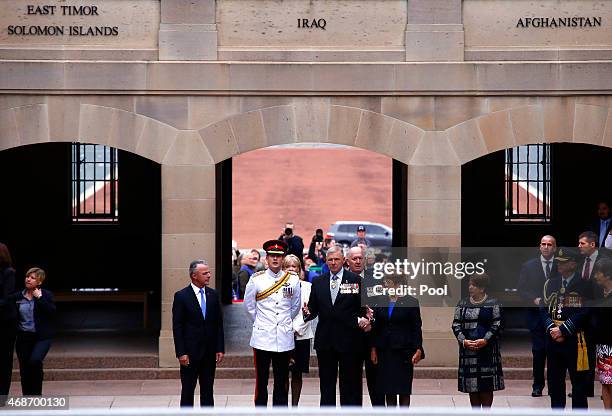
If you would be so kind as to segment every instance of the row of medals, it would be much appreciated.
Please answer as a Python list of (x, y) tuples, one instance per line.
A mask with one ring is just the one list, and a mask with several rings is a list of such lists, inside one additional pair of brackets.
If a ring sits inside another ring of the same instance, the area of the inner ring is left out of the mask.
[[(562, 317), (562, 311), (564, 300), (564, 296), (561, 296), (558, 301), (557, 306), (557, 312), (556, 310), (557, 315), (557, 319), (561, 319)], [(561, 287), (559, 293), (560, 291), (561, 295), (564, 295), (566, 290), (564, 287)]]

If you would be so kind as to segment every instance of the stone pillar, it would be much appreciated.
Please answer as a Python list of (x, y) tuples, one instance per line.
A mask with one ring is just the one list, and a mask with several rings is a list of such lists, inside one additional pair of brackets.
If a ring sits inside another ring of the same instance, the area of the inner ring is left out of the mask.
[[(461, 241), (460, 229), (461, 219), (461, 166), (434, 166), (408, 165), (408, 246), (412, 248), (425, 247), (460, 247)], [(450, 329), (453, 317), (454, 305), (446, 306), (422, 306), (421, 310), (423, 322), (424, 347), (427, 359), (426, 366), (454, 366), (458, 360), (458, 349), (456, 340)], [(457, 290), (459, 281), (449, 282), (453, 289)]]
[(189, 263), (195, 259), (204, 259), (208, 261), (212, 274), (211, 287), (214, 287), (215, 265), (215, 166), (207, 153), (197, 132), (180, 132), (169, 159), (162, 167), (162, 272), (161, 329), (159, 341), (159, 367), (174, 367), (179, 365), (175, 356), (172, 333), (172, 304), (174, 293), (190, 283), (188, 272)]
[(161, 0), (161, 19), (159, 35), (159, 60), (217, 60), (217, 54), (216, 0)]
[(462, 20), (462, 0), (408, 0), (408, 11), (405, 41), (406, 49), (406, 61), (412, 62), (417, 61), (464, 61), (464, 30)]

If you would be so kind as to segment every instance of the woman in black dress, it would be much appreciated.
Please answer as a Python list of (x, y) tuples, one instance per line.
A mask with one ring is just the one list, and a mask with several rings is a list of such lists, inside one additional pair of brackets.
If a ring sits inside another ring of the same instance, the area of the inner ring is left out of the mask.
[(500, 350), (498, 343), (502, 320), (500, 306), (496, 299), (488, 296), (486, 292), (489, 282), (489, 277), (485, 274), (480, 275), (472, 275), (469, 279), (469, 292), (470, 296), (460, 301), (455, 310), (452, 329), (459, 343), (459, 359), (458, 382), (459, 391), (469, 393), (471, 407), (480, 408), (491, 407), (493, 400), (493, 391), (504, 389), (504, 383)]
[(15, 327), (16, 323), (16, 315), (14, 309), (9, 302), (9, 295), (15, 291), (15, 271), (12, 267), (12, 262), (9, 250), (5, 244), (0, 243), (0, 332), (2, 335), (0, 338), (0, 406), (3, 405), (9, 392), (12, 373), (13, 357), (16, 331)]
[(424, 356), (422, 344), (422, 324), (418, 300), (407, 295), (403, 296), (396, 296), (393, 292), (405, 283), (404, 275), (395, 276), (386, 277), (384, 282), (388, 293), (388, 301), (381, 301), (378, 307), (374, 308), (373, 338), (373, 346), (371, 350), (371, 360), (377, 367), (377, 385), (380, 393), (385, 395), (386, 404), (389, 408), (397, 406), (397, 398), (399, 394), (399, 404), (406, 407), (410, 405), (410, 396), (412, 392), (413, 368)]

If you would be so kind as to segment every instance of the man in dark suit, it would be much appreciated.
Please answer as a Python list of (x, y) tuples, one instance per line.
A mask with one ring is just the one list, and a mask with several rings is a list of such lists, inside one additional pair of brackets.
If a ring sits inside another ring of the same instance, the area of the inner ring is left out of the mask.
[(556, 239), (552, 236), (546, 235), (541, 238), (539, 249), (541, 255), (526, 262), (522, 266), (517, 289), (520, 297), (529, 306), (526, 311), (527, 326), (531, 333), (532, 349), (532, 362), (533, 374), (532, 397), (541, 397), (545, 383), (544, 372), (546, 360), (546, 333), (539, 309), (543, 294), (544, 283), (555, 274), (554, 254), (556, 250)]
[(598, 202), (598, 219), (591, 224), (590, 231), (594, 232), (597, 236), (596, 245), (598, 247), (604, 247), (605, 240), (612, 230), (612, 217), (609, 204), (606, 202)]
[(222, 361), (224, 354), (224, 336), (222, 314), (218, 295), (216, 291), (208, 287), (211, 276), (207, 262), (203, 260), (196, 260), (190, 263), (189, 272), (191, 284), (185, 288), (175, 293), (172, 311), (174, 340), (176, 355), (180, 363), (181, 391), (181, 406), (194, 406), (194, 391), (198, 378), (200, 385), (200, 406), (214, 406), (213, 388), (216, 365)]
[(319, 317), (315, 335), (314, 347), (317, 353), (320, 382), (320, 406), (336, 406), (336, 382), (339, 377), (340, 397), (341, 406), (362, 406), (361, 365), (363, 361), (361, 356), (362, 350), (362, 331), (369, 331), (371, 327), (364, 311), (361, 307), (360, 280), (358, 276), (351, 272), (343, 269), (344, 259), (342, 248), (336, 246), (328, 249), (326, 261), (330, 271), (313, 280), (309, 303), (303, 307), (304, 320), (306, 321)]

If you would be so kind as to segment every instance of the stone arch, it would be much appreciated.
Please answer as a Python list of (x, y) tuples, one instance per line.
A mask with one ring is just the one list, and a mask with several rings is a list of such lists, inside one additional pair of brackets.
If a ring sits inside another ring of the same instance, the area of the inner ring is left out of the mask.
[(258, 109), (232, 116), (200, 129), (199, 133), (211, 156), (213, 161), (217, 163), (236, 155), (249, 151), (269, 146), (282, 144), (319, 142), (339, 144), (352, 146), (383, 154), (408, 164), (425, 134), (425, 131), (409, 123), (378, 113), (354, 107), (335, 105), (328, 105), (316, 108), (308, 104), (288, 104)]
[[(60, 142), (71, 142), (75, 141), (107, 145), (134, 153), (161, 164), (168, 157), (178, 157), (172, 153), (175, 143), (179, 135), (179, 130), (169, 125), (145, 116), (116, 108), (80, 103), (75, 114), (74, 109), (57, 102), (54, 106), (62, 106), (61, 112), (56, 110), (53, 114), (62, 113), (64, 117), (54, 117), (49, 110), (49, 104), (43, 103), (10, 108), (0, 111), (0, 150), (37, 143)], [(205, 150), (202, 145), (202, 153), (206, 156)]]
[(580, 143), (612, 147), (612, 107), (576, 103), (568, 109), (558, 106), (542, 104), (529, 105), (506, 109), (474, 118), (458, 124), (449, 128), (443, 132), (447, 137), (460, 165), (496, 151), (520, 145), (559, 142)]

